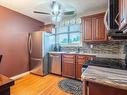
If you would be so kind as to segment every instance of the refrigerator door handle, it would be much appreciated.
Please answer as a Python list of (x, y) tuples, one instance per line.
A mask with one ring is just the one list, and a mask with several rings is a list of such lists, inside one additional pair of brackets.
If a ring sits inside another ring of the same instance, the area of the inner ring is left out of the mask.
[(32, 51), (31, 47), (32, 49), (32, 42), (31, 44), (32, 41), (31, 34), (29, 34), (28, 39), (28, 52), (30, 55)]
[(32, 52), (32, 36), (30, 34), (30, 50), (29, 51), (31, 55)]
[(28, 50), (29, 55), (30, 53), (30, 34), (28, 34), (28, 44), (27, 42)]

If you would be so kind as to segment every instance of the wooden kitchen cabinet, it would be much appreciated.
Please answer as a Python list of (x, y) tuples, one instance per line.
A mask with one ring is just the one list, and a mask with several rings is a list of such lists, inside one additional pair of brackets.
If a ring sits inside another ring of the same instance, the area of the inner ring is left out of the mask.
[(83, 81), (83, 95), (127, 95), (127, 91), (125, 90), (120, 89), (113, 87), (105, 85), (92, 82), (88, 81)]
[(94, 58), (95, 56), (90, 55), (86, 55), (72, 54), (74, 55), (70, 54), (63, 54), (62, 57), (62, 76), (71, 78), (75, 78), (79, 80), (81, 79), (82, 70), (82, 66), (85, 62)]
[(62, 57), (62, 76), (71, 78), (75, 78), (75, 55), (69, 54), (63, 54)]
[(106, 28), (105, 30), (104, 19), (104, 14), (100, 14), (96, 15), (96, 16), (92, 18), (92, 31), (93, 37), (93, 41), (107, 41)]
[(93, 56), (85, 55), (76, 55), (76, 79), (80, 80), (81, 78), (82, 70), (82, 66), (86, 61), (91, 60), (92, 57), (93, 59)]
[(56, 27), (55, 26), (54, 24), (46, 24), (48, 25), (44, 25), (42, 29), (40, 30), (48, 32), (52, 32), (52, 29)]
[(83, 24), (83, 29), (84, 31), (83, 30), (84, 34), (84, 41), (91, 41), (92, 39), (92, 18), (90, 17), (86, 17), (85, 19), (84, 17)]
[(121, 30), (125, 30), (126, 27), (127, 29), (127, 0), (119, 0), (119, 16), (120, 14), (119, 19), (119, 29)]
[(83, 36), (84, 34), (83, 38), (85, 42), (96, 42), (107, 41), (108, 39), (106, 38), (108, 38), (106, 34), (106, 30), (104, 24), (104, 14), (106, 13), (99, 13), (101, 14), (97, 14), (89, 16), (83, 17), (82, 20), (83, 30), (82, 28), (83, 32)]

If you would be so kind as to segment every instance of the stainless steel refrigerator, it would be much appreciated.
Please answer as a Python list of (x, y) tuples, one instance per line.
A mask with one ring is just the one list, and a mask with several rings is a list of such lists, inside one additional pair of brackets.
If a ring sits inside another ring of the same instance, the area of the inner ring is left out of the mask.
[(49, 66), (48, 63), (48, 53), (50, 50), (51, 45), (50, 42), (51, 42), (50, 39), (50, 34), (46, 32), (38, 31), (39, 32), (34, 32), (29, 34), (28, 44), (29, 58), (29, 64), (30, 72), (33, 74), (44, 76), (44, 75), (48, 74), (49, 69), (48, 66)]

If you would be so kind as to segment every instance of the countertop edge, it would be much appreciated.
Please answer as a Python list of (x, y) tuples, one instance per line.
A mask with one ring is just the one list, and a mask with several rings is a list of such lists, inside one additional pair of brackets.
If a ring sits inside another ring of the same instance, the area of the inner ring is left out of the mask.
[[(98, 84), (106, 85), (106, 86), (110, 86), (110, 87), (118, 88), (119, 89), (127, 90), (127, 84), (116, 83), (118, 82), (112, 81), (110, 79), (105, 79), (103, 78), (102, 80), (101, 78), (97, 78), (97, 76), (94, 77), (94, 76), (90, 76), (89, 73), (86, 71), (83, 72), (83, 74), (81, 75), (81, 79), (82, 81), (88, 81), (88, 82), (98, 83)], [(103, 67), (97, 67), (97, 68), (102, 68), (103, 69)], [(125, 70), (122, 71), (125, 72)], [(91, 66), (94, 67), (94, 66)], [(96, 67), (96, 66), (95, 67)], [(108, 69), (108, 68), (107, 68)], [(88, 73), (88, 74), (87, 73)], [(101, 76), (101, 75), (100, 76)]]
[(72, 53), (60, 52), (49, 52), (49, 54), (67, 54), (74, 55), (72, 54), (79, 55), (87, 55), (96, 56), (96, 54), (84, 53)]
[(86, 81), (99, 84), (112, 87), (119, 89), (126, 90), (127, 92), (127, 88), (119, 86), (119, 83), (117, 86), (116, 83), (111, 82), (113, 83), (107, 82), (106, 81), (100, 82), (99, 80), (95, 80), (87, 78), (83, 78), (85, 79), (82, 79), (82, 81)]

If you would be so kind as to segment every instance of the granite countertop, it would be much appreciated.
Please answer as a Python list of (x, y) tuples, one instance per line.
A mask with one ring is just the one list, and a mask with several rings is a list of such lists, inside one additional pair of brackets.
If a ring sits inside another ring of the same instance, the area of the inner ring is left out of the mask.
[(61, 52), (51, 51), (48, 53), (53, 54), (75, 54), (79, 55), (77, 54), (84, 55), (93, 55), (97, 57), (106, 58), (110, 58), (121, 59), (125, 59), (125, 54), (119, 54), (121, 55), (113, 54), (99, 54), (93, 53), (89, 53), (79, 52), (81, 53), (72, 52), (68, 53), (70, 52)]
[(51, 54), (62, 54), (66, 52), (58, 52), (52, 51), (54, 52), (48, 52)]
[(110, 86), (121, 89), (127, 90), (127, 71), (125, 70), (120, 70), (116, 69), (108, 68), (93, 66), (88, 66), (88, 67), (82, 74), (82, 81), (85, 80), (91, 82), (93, 82), (101, 84)]
[(86, 53), (80, 52), (82, 53), (70, 52), (71, 53), (65, 52), (48, 52), (51, 54), (70, 54), (83, 55), (91, 55), (96, 56), (96, 54)]

